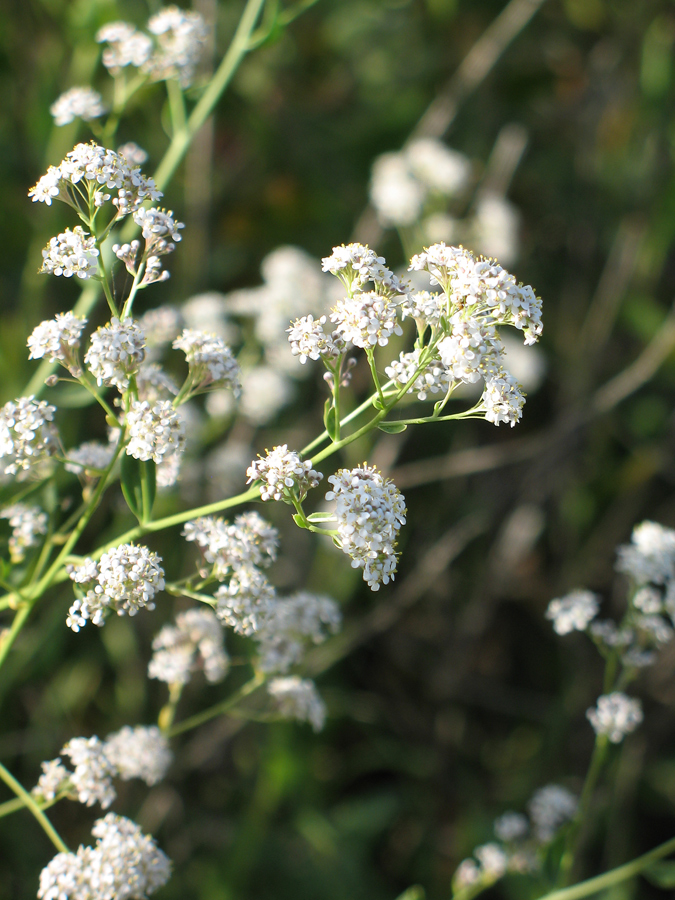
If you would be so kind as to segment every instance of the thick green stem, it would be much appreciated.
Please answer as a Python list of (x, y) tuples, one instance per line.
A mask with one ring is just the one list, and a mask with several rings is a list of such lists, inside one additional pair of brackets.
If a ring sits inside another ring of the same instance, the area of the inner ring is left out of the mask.
[(32, 797), (0, 762), (0, 777), (32, 813), (54, 845), (61, 852), (69, 852), (68, 848), (56, 831), (45, 814)]

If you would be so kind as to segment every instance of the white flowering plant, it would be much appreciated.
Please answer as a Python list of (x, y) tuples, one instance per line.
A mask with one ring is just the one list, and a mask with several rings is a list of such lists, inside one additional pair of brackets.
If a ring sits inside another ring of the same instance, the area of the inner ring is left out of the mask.
[[(399, 565), (399, 536), (409, 514), (401, 490), (372, 460), (354, 464), (367, 436), (401, 434), (409, 428), (472, 419), (513, 427), (521, 420), (527, 395), (506, 363), (505, 334), (517, 335), (528, 348), (543, 334), (541, 298), (491, 257), (430, 235), (438, 234), (441, 203), (466, 194), (472, 178), (468, 159), (433, 140), (418, 140), (374, 162), (371, 198), (383, 227), (398, 227), (409, 257), (408, 271), (396, 272), (368, 245), (355, 241), (334, 247), (319, 265), (297, 248), (282, 248), (263, 260), (263, 288), (197, 296), (180, 309), (168, 305), (139, 309), (168, 280), (167, 256), (179, 251), (184, 224), (160, 203), (174, 172), (246, 54), (268, 41), (313, 2), (282, 9), (278, 3), (248, 0), (228, 51), (212, 78), (204, 58), (210, 33), (201, 14), (172, 6), (155, 12), (144, 30), (124, 21), (110, 21), (98, 30), (103, 65), (115, 82), (110, 105), (91, 87), (70, 87), (50, 108), (56, 127), (86, 122), (94, 139), (78, 143), (27, 192), (34, 204), (66, 205), (73, 220), (43, 248), (40, 273), (69, 279), (83, 290), (73, 309), (34, 324), (27, 339), (28, 359), (41, 361), (25, 393), (0, 408), (1, 517), (10, 528), (2, 574), (0, 666), (8, 666), (36, 610), (48, 607), (59, 584), (72, 588), (69, 610), (59, 621), (75, 635), (103, 628), (112, 617), (142, 617), (176, 597), (181, 606), (173, 619), (156, 630), (146, 676), (164, 685), (154, 725), (125, 725), (105, 738), (71, 736), (27, 789), (0, 762), (0, 777), (16, 797), (0, 804), (0, 819), (27, 808), (58, 851), (39, 875), (39, 900), (143, 900), (171, 879), (171, 861), (140, 825), (109, 811), (91, 827), (92, 844), (71, 850), (46, 813), (62, 800), (107, 810), (118, 801), (119, 782), (139, 780), (152, 789), (167, 777), (180, 736), (221, 715), (266, 723), (289, 718), (320, 732), (330, 714), (306, 664), (309, 652), (339, 632), (343, 614), (335, 598), (300, 588), (284, 595), (275, 583), (283, 514), (304, 531), (331, 539), (372, 591), (389, 590)], [(480, 844), (456, 871), (447, 896), (469, 900), (511, 873), (527, 877), (537, 896), (566, 900), (593, 894), (595, 884), (570, 886), (589, 800), (611, 749), (642, 724), (642, 705), (623, 691), (672, 636), (675, 619), (675, 533), (645, 522), (619, 554), (618, 569), (632, 578), (630, 601), (623, 621), (599, 620), (600, 598), (582, 589), (552, 601), (546, 614), (558, 635), (587, 631), (607, 663), (602, 693), (586, 714), (597, 740), (581, 796), (556, 783), (536, 790), (525, 814), (508, 810), (494, 822), (495, 840)], [(322, 370), (325, 395), (322, 428), (303, 448), (280, 443), (251, 460), (236, 459), (239, 491), (221, 489), (209, 504), (192, 506), (180, 489), (198, 415), (225, 422), (265, 423), (288, 401), (290, 381), (315, 364)], [(128, 107), (159, 81), (165, 83), (172, 142), (153, 176), (146, 152), (133, 142), (111, 150)], [(94, 432), (107, 428), (108, 439), (68, 446), (67, 410), (75, 398), (100, 412)], [(218, 700), (191, 715), (182, 715), (182, 700), (190, 683), (202, 676), (210, 687), (227, 683)], [(675, 849), (672, 840), (641, 859), (598, 877), (597, 890), (619, 883)], [(261, 363), (251, 366), (246, 350), (236, 354), (237, 319), (253, 318)], [(155, 534), (180, 531), (181, 565), (151, 548)], [(494, 199), (476, 210), (473, 234), (498, 212)], [(120, 510), (116, 534), (96, 518), (107, 505)], [(256, 510), (282, 503), (273, 525)], [(169, 494), (182, 508), (165, 515), (162, 498)], [(73, 490), (79, 495), (75, 510), (66, 505)], [(490, 243), (482, 232), (477, 250)]]

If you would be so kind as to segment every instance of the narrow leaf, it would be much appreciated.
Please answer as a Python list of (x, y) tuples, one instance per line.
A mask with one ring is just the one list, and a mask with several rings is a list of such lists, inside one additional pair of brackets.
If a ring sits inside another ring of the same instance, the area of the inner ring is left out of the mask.
[(656, 862), (644, 869), (642, 874), (653, 884), (659, 888), (666, 889), (675, 887), (675, 861), (665, 861), (663, 862)]
[(152, 460), (146, 461), (139, 460), (125, 453), (121, 458), (120, 469), (120, 476), (122, 491), (129, 508), (139, 522), (143, 523), (149, 521), (156, 492), (156, 485), (155, 464)]
[(327, 433), (332, 441), (335, 442), (339, 440), (339, 425), (337, 418), (335, 407), (332, 405), (332, 401), (330, 399), (326, 401), (324, 412), (324, 425)]
[(402, 423), (396, 422), (383, 422), (378, 423), (378, 429), (386, 433), (391, 434), (396, 434), (404, 432), (407, 428), (407, 425)]
[(307, 528), (307, 526), (300, 514), (297, 513), (293, 515), (293, 519), (296, 524), (299, 527), (305, 529)]

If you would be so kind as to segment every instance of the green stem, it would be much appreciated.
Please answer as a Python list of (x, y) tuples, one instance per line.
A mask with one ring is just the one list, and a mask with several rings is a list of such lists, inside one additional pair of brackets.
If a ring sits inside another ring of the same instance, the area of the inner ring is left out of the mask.
[(37, 804), (34, 799), (0, 762), (0, 777), (7, 785), (23, 802), (37, 820), (56, 848), (61, 852), (68, 853), (69, 849), (58, 834), (43, 811)]
[(608, 739), (606, 735), (597, 735), (591, 760), (582, 790), (576, 814), (569, 826), (566, 837), (564, 852), (560, 864), (559, 881), (564, 885), (568, 883), (571, 875), (577, 849), (580, 830), (586, 820), (589, 806), (596, 785), (606, 758), (608, 746)]
[(105, 296), (112, 314), (115, 317), (119, 317), (119, 312), (111, 292), (106, 269), (103, 259), (103, 252), (99, 244), (99, 254), (98, 261), (99, 265), (101, 282)]
[(227, 712), (241, 700), (248, 696), (260, 687), (266, 681), (266, 676), (258, 671), (253, 678), (247, 682), (227, 699), (173, 726), (168, 732), (168, 736), (172, 737), (194, 728), (218, 716)]
[(639, 874), (652, 863), (659, 860), (675, 851), (675, 836), (662, 844), (632, 861), (600, 875), (566, 888), (560, 889), (541, 896), (538, 900), (578, 900), (592, 895), (629, 879)]
[(382, 406), (386, 406), (386, 402), (382, 387), (380, 382), (376, 367), (373, 348), (369, 347), (365, 349), (374, 384), (376, 388)]
[(174, 78), (170, 78), (165, 81), (169, 103), (169, 107), (172, 131), (173, 136), (186, 130), (186, 112), (183, 92), (178, 81)]

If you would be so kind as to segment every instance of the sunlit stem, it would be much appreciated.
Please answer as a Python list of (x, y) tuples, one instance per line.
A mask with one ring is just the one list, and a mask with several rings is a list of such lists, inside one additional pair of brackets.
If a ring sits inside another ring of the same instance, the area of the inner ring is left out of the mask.
[(31, 812), (39, 823), (54, 845), (61, 852), (70, 852), (67, 846), (56, 831), (47, 817), (34, 799), (0, 762), (0, 777), (5, 783), (9, 787)]
[(254, 677), (225, 700), (172, 726), (168, 733), (169, 738), (193, 729), (210, 720), (228, 712), (243, 699), (251, 694), (264, 684), (266, 677), (264, 673), (257, 672)]

